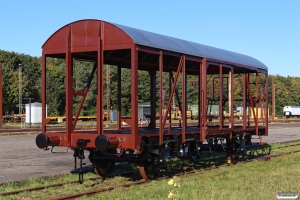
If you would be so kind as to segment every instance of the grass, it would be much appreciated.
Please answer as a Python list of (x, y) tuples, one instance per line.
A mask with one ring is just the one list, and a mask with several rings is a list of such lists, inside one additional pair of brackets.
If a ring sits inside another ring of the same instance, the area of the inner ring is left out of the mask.
[[(281, 157), (273, 158), (267, 162), (256, 161), (249, 163), (243, 163), (215, 170), (199, 172), (195, 174), (179, 177), (178, 199), (230, 199), (234, 200), (247, 199), (276, 199), (276, 192), (296, 192), (300, 195), (299, 179), (300, 181), (300, 153)], [(107, 192), (97, 195), (92, 199), (109, 199), (113, 196), (117, 199), (167, 199), (170, 191), (174, 190), (174, 186), (168, 185), (168, 180), (161, 181), (153, 181), (146, 185), (132, 187), (128, 189), (119, 188), (111, 192)]]
[[(169, 180), (156, 180), (140, 186), (133, 186), (129, 188), (118, 188), (112, 191), (108, 191), (90, 198), (93, 199), (167, 199), (171, 192), (179, 196), (173, 196), (173, 199), (276, 199), (276, 192), (296, 192), (300, 195), (299, 179), (300, 181), (300, 153), (274, 158), (266, 162), (261, 161), (245, 162), (209, 171), (201, 171), (191, 175), (186, 175), (179, 177), (176, 181), (176, 187), (168, 184)], [(93, 181), (87, 179), (99, 176), (92, 173), (84, 174), (85, 184), (72, 183), (59, 187), (54, 187), (34, 192), (25, 192), (21, 194), (9, 196), (0, 196), (0, 199), (51, 199), (57, 197), (96, 189), (105, 187), (114, 186), (130, 182), (132, 177), (120, 176), (103, 181), (100, 179)], [(32, 178), (21, 182), (15, 181), (0, 185), (0, 192), (12, 191), (26, 188), (52, 184), (60, 182), (68, 182), (79, 179), (77, 174), (67, 174), (62, 176), (56, 176), (44, 178)], [(287, 145), (285, 144), (274, 144), (269, 147), (274, 149), (271, 153), (273, 154), (281, 152), (290, 151), (299, 149), (299, 146), (290, 147), (288, 149), (275, 149), (274, 148)], [(122, 165), (113, 172), (133, 169), (137, 166), (129, 165)], [(182, 164), (180, 171), (187, 169), (195, 169), (199, 165), (193, 164)], [(184, 161), (177, 158), (173, 160), (176, 163), (183, 163)], [(209, 165), (215, 165), (212, 161), (205, 164)], [(261, 154), (259, 147), (256, 151)], [(240, 160), (247, 160), (247, 156)], [(171, 169), (172, 173), (178, 169)], [(79, 199), (85, 199), (88, 197), (83, 197)]]

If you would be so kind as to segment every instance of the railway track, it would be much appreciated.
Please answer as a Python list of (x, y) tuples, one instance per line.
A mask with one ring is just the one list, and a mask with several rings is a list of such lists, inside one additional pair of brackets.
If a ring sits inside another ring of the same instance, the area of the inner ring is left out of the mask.
[[(18, 190), (7, 192), (0, 193), (0, 196), (5, 196), (19, 194), (23, 192), (28, 192), (42, 190), (47, 188), (56, 187), (62, 186), (68, 184), (80, 183), (79, 180), (75, 180), (73, 181), (65, 182), (55, 183), (57, 184), (52, 184), (41, 186), (31, 188), (21, 189), (23, 190)], [(108, 177), (111, 178), (118, 176), (121, 176), (127, 174), (133, 173), (136, 171), (127, 171), (129, 172), (125, 172), (114, 174), (112, 174)], [(97, 177), (85, 179), (85, 181), (94, 181), (103, 179), (99, 176)]]
[[(110, 191), (116, 188), (117, 187), (127, 188), (134, 185), (141, 185), (146, 183), (150, 181), (148, 180), (141, 180), (139, 181), (138, 181), (126, 184), (116, 186), (100, 188), (100, 189), (93, 190), (86, 192), (76, 194), (65, 196), (60, 197), (52, 199), (53, 200), (57, 200), (74, 199), (85, 196), (90, 197), (103, 192)], [(296, 151), (286, 152), (280, 153), (267, 156), (268, 157), (260, 158), (255, 158), (248, 160), (247, 161), (247, 162), (251, 162), (255, 160), (262, 160), (266, 161), (273, 157), (277, 157), (291, 154), (298, 153), (300, 152), (300, 150), (294, 150)], [(196, 174), (194, 173), (201, 171), (199, 170), (193, 170), (191, 171), (178, 173), (171, 176), (164, 176), (160, 177), (157, 179), (155, 180), (166, 180), (170, 179), (175, 176), (179, 176), (191, 174)], [(218, 169), (225, 166), (228, 166), (228, 164), (221, 164), (223, 165), (214, 166), (203, 169), (206, 170), (211, 170)]]
[[(197, 169), (183, 172), (181, 171), (178, 173), (174, 173), (170, 175), (166, 175), (167, 173), (155, 180), (166, 179), (170, 178), (174, 176), (181, 176), (187, 174), (192, 174), (197, 172), (201, 170), (210, 170), (217, 169), (221, 167), (227, 166), (228, 164), (224, 164), (224, 159), (227, 156), (219, 156), (210, 158), (202, 159), (199, 164), (204, 163), (208, 161), (214, 161), (219, 164), (214, 164), (208, 167), (200, 167)], [(56, 198), (54, 199), (75, 199), (82, 196), (90, 196), (115, 189), (116, 187), (120, 187), (127, 188), (133, 185), (139, 185), (144, 184), (148, 182), (148, 180), (139, 180), (137, 181), (131, 181), (131, 182), (115, 186), (111, 186), (100, 188), (93, 190), (81, 193), (64, 196)], [(7, 196), (19, 194), (25, 192), (32, 192), (48, 188), (55, 187), (61, 187), (68, 184), (75, 184), (80, 182), (77, 180), (73, 180), (75, 181), (64, 182), (48, 185), (41, 186), (32, 188), (29, 188), (7, 192), (0, 193), (0, 197), (3, 196)], [(300, 152), (300, 150), (293, 150), (295, 151), (282, 152), (274, 154), (267, 155), (261, 156), (263, 155), (258, 153), (254, 158), (248, 159), (247, 158), (246, 162), (250, 162), (256, 160), (262, 160), (266, 161), (273, 157), (277, 157), (286, 155)], [(267, 153), (263, 149), (269, 145), (262, 145), (260, 149), (257, 145), (246, 149), (246, 152), (262, 150), (262, 153)], [(163, 169), (174, 168), (179, 167), (176, 165), (184, 165), (189, 166), (190, 161), (185, 161), (178, 164), (173, 164), (162, 167)], [(290, 144), (273, 148), (270, 150), (286, 149), (292, 147), (300, 146), (300, 142), (296, 144)], [(112, 175), (108, 178), (110, 179), (114, 177), (132, 173), (137, 173), (138, 170), (132, 171), (119, 173)], [(87, 179), (84, 181), (91, 181), (98, 182), (98, 184), (102, 177), (95, 177), (93, 178)], [(94, 183), (90, 185), (85, 185), (85, 187), (91, 187), (95, 185)], [(217, 161), (221, 161), (218, 163)]]

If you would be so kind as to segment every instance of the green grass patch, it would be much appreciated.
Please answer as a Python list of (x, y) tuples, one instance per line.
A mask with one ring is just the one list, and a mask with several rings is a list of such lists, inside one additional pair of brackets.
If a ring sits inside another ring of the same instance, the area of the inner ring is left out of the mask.
[(169, 180), (153, 181), (147, 184), (140, 186), (134, 186), (129, 189), (119, 188), (111, 192), (107, 192), (97, 195), (92, 199), (121, 199), (167, 199), (171, 192), (174, 194), (177, 190), (178, 196), (173, 196), (173, 199), (234, 199), (238, 200), (243, 199), (251, 199), (255, 200), (260, 199), (276, 199), (276, 192), (296, 192), (300, 195), (299, 179), (300, 181), (300, 153), (295, 154), (274, 158), (266, 162), (256, 161), (249, 163), (241, 163), (227, 167), (223, 167), (219, 169), (215, 170), (198, 172), (194, 174), (190, 175), (181, 176), (177, 182), (177, 187), (168, 184)]

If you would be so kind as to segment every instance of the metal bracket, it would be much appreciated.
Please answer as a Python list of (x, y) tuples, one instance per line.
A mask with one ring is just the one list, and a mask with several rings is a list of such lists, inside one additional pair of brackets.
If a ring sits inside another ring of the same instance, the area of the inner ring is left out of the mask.
[(85, 158), (84, 153), (84, 148), (79, 148), (79, 152), (78, 157), (80, 161), (79, 165), (80, 169), (78, 175), (79, 173), (79, 183), (82, 184), (83, 182), (83, 174), (84, 172), (82, 168), (83, 165), (85, 165), (87, 164), (82, 162), (82, 160)]
[(68, 146), (66, 152), (54, 152), (53, 150), (55, 146), (52, 146), (51, 150), (51, 154), (52, 153), (64, 154), (68, 153), (69, 148)]
[[(80, 169), (78, 175), (79, 173), (79, 183), (82, 184), (83, 182), (83, 176), (84, 172), (82, 168), (83, 165), (86, 165), (86, 163), (83, 163), (82, 160), (85, 159), (84, 152), (84, 151), (86, 147), (88, 142), (90, 142), (90, 140), (78, 139), (76, 142), (77, 146), (79, 147), (78, 152), (74, 152), (74, 155), (78, 153), (78, 155), (77, 156), (80, 161), (79, 165)], [(75, 160), (75, 164), (76, 166), (76, 162)], [(75, 158), (76, 160), (76, 157)]]

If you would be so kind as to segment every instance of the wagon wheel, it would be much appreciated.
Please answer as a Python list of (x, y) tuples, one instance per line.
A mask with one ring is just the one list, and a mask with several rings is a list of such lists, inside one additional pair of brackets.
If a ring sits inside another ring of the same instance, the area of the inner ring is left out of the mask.
[(232, 160), (232, 163), (235, 164), (239, 161), (239, 155), (235, 153), (234, 152), (231, 156)]
[(139, 170), (142, 177), (143, 178), (146, 180), (152, 180), (156, 178), (157, 177), (160, 170), (160, 168), (159, 164), (156, 164), (160, 161), (156, 160), (160, 158), (160, 156), (147, 153), (146, 157), (142, 163), (140, 165)]
[(196, 163), (200, 161), (201, 155), (201, 151), (196, 143), (197, 142), (194, 142), (190, 143), (190, 145), (188, 151), (188, 157), (189, 157), (191, 161), (196, 162)]
[(105, 177), (109, 176), (112, 172), (115, 166), (115, 162), (111, 161), (106, 161), (102, 160), (98, 162), (93, 162), (92, 164), (94, 171), (97, 175), (101, 175), (99, 176)]
[(239, 160), (239, 155), (235, 152), (226, 152), (227, 165), (228, 164), (236, 164)]
[(141, 175), (143, 179), (148, 180), (150, 179), (151, 180), (155, 179), (157, 177), (160, 170), (159, 166), (153, 164), (153, 163), (145, 162), (141, 167), (140, 165), (139, 170)]
[(232, 139), (231, 143), (232, 141), (231, 154), (231, 159), (233, 164), (236, 164), (239, 160), (239, 158), (244, 151), (242, 147), (242, 142), (243, 144), (242, 137), (243, 136), (239, 136), (235, 138), (232, 138)]

